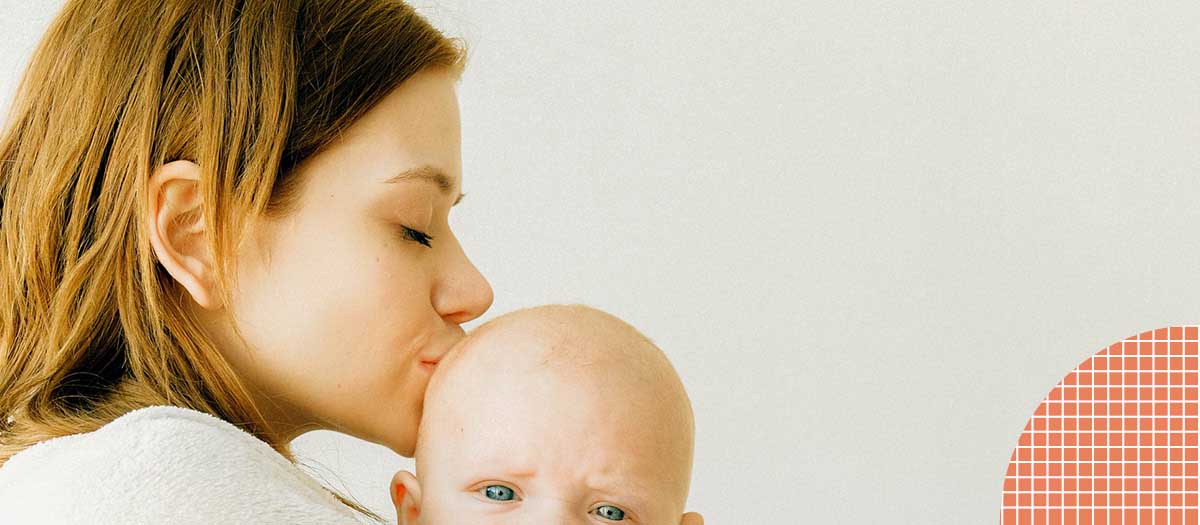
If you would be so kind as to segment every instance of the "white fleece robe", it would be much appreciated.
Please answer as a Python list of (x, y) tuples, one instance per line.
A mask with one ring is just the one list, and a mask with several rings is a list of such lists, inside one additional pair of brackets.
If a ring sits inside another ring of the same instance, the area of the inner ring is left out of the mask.
[(0, 470), (0, 524), (48, 523), (59, 524), (213, 524), (236, 523), (273, 524), (356, 524), (365, 523), (308, 475), (264, 443), (226, 421), (198, 411), (168, 406), (154, 406), (133, 411), (92, 432), (61, 437), (42, 442), (14, 455)]

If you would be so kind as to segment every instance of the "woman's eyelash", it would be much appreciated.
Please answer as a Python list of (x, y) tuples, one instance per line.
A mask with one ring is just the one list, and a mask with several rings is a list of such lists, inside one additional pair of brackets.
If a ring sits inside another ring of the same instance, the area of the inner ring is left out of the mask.
[(402, 226), (403, 231), (406, 238), (419, 243), (427, 247), (431, 247), (432, 237), (425, 233), (408, 227)]

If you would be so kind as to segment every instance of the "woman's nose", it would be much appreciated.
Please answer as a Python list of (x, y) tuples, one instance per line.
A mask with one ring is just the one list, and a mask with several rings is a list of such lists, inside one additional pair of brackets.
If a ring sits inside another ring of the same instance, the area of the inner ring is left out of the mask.
[(450, 322), (461, 324), (477, 318), (489, 309), (493, 302), (493, 291), (487, 280), (467, 257), (462, 248), (455, 243), (456, 253), (449, 259), (440, 279), (435, 286), (433, 300), (435, 308), (443, 318)]

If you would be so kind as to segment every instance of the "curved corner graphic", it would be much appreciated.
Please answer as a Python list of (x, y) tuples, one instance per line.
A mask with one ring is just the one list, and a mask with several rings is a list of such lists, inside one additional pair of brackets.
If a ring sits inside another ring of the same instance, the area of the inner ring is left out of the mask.
[(1148, 331), (1109, 346), (1073, 369), (1042, 401), (1026, 425), (1011, 456), (1003, 486), (1002, 525), (1080, 524), (1109, 524), (1200, 525), (1197, 496), (1198, 464), (1198, 342), (1200, 326), (1178, 326)]

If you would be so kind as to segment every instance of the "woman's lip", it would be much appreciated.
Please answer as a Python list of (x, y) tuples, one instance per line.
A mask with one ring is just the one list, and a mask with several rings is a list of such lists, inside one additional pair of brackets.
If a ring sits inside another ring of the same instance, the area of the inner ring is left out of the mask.
[(425, 351), (418, 355), (419, 363), (421, 367), (432, 370), (462, 339), (466, 333), (459, 327), (455, 326), (452, 334), (448, 334), (448, 337), (436, 342), (430, 341), (430, 345), (425, 347)]

